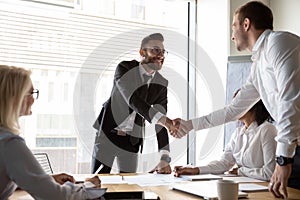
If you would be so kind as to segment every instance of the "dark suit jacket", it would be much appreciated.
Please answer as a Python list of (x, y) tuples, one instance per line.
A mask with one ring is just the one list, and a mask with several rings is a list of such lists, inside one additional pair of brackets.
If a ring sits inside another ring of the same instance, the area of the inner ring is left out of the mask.
[[(101, 131), (97, 133), (104, 134), (110, 139), (113, 130), (120, 125), (134, 110), (136, 113), (135, 122), (131, 136), (132, 137), (139, 140), (139, 144), (143, 145), (143, 133), (145, 120), (151, 123), (152, 118), (158, 111), (164, 114), (167, 112), (167, 90), (168, 82), (160, 73), (156, 72), (150, 83), (148, 88), (143, 85), (139, 70), (139, 62), (134, 60), (130, 61), (123, 61), (117, 66), (114, 77), (114, 82), (110, 98), (103, 104), (103, 107), (93, 127)], [(159, 150), (164, 149), (169, 151), (169, 139), (167, 130), (163, 127), (156, 124), (155, 127)]]

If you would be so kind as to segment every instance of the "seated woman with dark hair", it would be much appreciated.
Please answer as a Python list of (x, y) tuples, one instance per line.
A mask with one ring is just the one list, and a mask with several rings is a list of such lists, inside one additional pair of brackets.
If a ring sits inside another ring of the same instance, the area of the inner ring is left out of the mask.
[(277, 133), (275, 126), (271, 124), (273, 120), (260, 99), (242, 118), (238, 119), (243, 122), (245, 126), (236, 128), (230, 139), (220, 160), (212, 161), (207, 166), (193, 167), (189, 167), (175, 166), (175, 176), (198, 174), (206, 174), (210, 173), (215, 174), (221, 174), (231, 169), (236, 164), (238, 167), (235, 172), (236, 174), (266, 181), (269, 181), (275, 168), (275, 160), (276, 142), (274, 138), (276, 137)]
[[(19, 136), (19, 125), (18, 120), (19, 116), (31, 115), (31, 107), (34, 102), (34, 95), (38, 96), (38, 90), (34, 90), (30, 76), (30, 71), (20, 68), (0, 65), (0, 146), (0, 199), (4, 200), (9, 198), (17, 187), (19, 187), (28, 192), (34, 199), (53, 200), (75, 200), (92, 199), (100, 197), (103, 192), (98, 189), (92, 188), (87, 188), (83, 185), (74, 184), (75, 181), (73, 177), (64, 173), (51, 176), (45, 173), (40, 165), (26, 145), (24, 139)], [(97, 176), (86, 180), (94, 184), (95, 187), (100, 187), (101, 181)]]

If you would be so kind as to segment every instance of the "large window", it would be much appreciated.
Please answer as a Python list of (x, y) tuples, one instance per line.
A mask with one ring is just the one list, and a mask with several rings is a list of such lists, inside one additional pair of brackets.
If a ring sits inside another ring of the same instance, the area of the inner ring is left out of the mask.
[[(75, 4), (74, 8), (51, 4), (45, 4), (46, 1), (12, 1), (8, 0), (0, 2), (0, 17), (1, 21), (0, 32), (0, 62), (3, 64), (26, 67), (32, 70), (32, 76), (34, 87), (40, 89), (40, 97), (33, 106), (33, 116), (21, 118), (22, 131), (28, 146), (35, 152), (39, 151), (48, 152), (55, 172), (66, 171), (73, 173), (89, 173), (92, 150), (96, 130), (91, 127), (103, 104), (109, 96), (112, 86), (114, 69), (121, 60), (140, 60), (138, 52), (141, 39), (148, 34), (155, 32), (162, 32), (165, 37), (165, 46), (169, 53), (161, 72), (169, 81), (169, 94), (168, 114), (171, 118), (180, 117), (187, 118), (188, 50), (188, 1), (146, 0), (95, 0), (67, 1)], [(152, 168), (159, 158), (154, 130), (153, 126), (148, 124), (144, 151), (140, 158), (139, 171), (147, 171)], [(175, 140), (170, 136), (172, 163), (186, 164), (186, 140)]]

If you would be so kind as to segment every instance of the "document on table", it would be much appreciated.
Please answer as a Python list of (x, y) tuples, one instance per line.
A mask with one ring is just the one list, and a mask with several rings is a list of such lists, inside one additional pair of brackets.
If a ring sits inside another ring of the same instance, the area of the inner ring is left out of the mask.
[(170, 185), (170, 184), (183, 181), (183, 179), (181, 178), (174, 177), (174, 174), (145, 174), (147, 175), (129, 176), (123, 176), (123, 179), (129, 183), (127, 184), (137, 184), (141, 186), (153, 186), (166, 185)]
[(101, 184), (123, 184), (127, 183), (127, 182), (123, 180), (122, 176), (118, 175), (110, 175), (108, 176), (99, 176), (100, 180), (101, 180)]
[(267, 191), (268, 189), (268, 187), (266, 186), (264, 186), (256, 184), (251, 184), (253, 183), (249, 184), (243, 183), (241, 184), (239, 184), (239, 190), (242, 191), (247, 192), (262, 191)]
[(257, 179), (255, 179), (251, 178), (242, 176), (223, 176), (223, 180), (231, 180), (239, 183), (252, 182), (265, 182)]
[[(101, 184), (122, 184), (127, 183), (127, 182), (123, 180), (122, 176), (118, 175), (111, 175), (103, 176), (99, 175), (98, 177), (100, 178), (101, 182)], [(81, 174), (74, 174), (72, 175), (76, 181), (77, 182), (85, 182), (83, 181), (87, 178), (93, 177), (95, 175)]]
[(222, 179), (222, 177), (217, 175), (209, 174), (200, 174), (196, 175), (181, 175), (180, 177), (185, 180), (194, 181), (202, 181)]

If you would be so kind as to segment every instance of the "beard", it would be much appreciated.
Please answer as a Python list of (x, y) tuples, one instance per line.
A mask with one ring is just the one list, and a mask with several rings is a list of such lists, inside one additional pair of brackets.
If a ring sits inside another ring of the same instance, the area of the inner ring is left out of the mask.
[(144, 64), (151, 69), (157, 71), (161, 69), (163, 64), (163, 58), (162, 60), (160, 59), (148, 57), (147, 56), (144, 60)]
[(249, 40), (247, 34), (241, 29), (236, 33), (235, 38), (236, 38), (235, 42), (235, 46), (238, 51), (243, 51), (247, 49), (249, 45)]
[(148, 65), (146, 66), (153, 70), (157, 71), (161, 69), (162, 67), (162, 65), (158, 63), (149, 63), (145, 64)]

